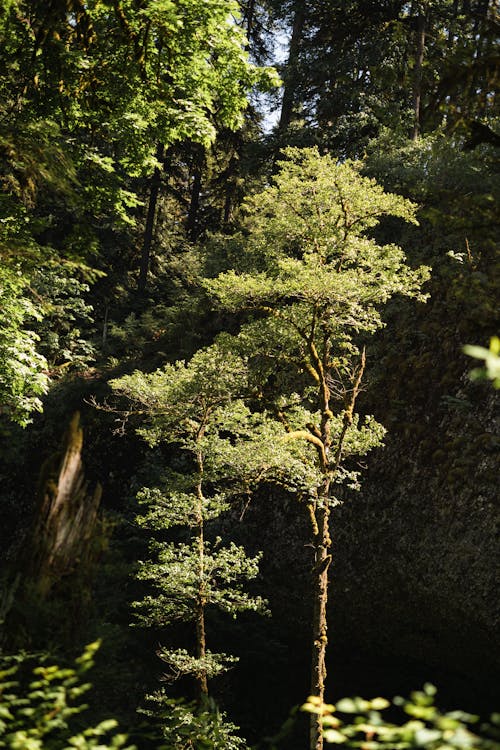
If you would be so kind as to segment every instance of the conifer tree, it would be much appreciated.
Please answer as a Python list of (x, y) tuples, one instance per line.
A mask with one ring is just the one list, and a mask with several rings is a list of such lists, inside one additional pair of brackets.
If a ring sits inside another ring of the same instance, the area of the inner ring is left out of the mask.
[(138, 498), (148, 509), (139, 519), (140, 525), (163, 534), (174, 526), (184, 531), (187, 541), (152, 541), (151, 550), (155, 559), (140, 563), (138, 577), (151, 583), (154, 592), (135, 605), (142, 624), (163, 627), (177, 620), (195, 625), (195, 654), (185, 649), (161, 649), (159, 655), (168, 665), (174, 676), (191, 675), (196, 682), (199, 712), (207, 711), (210, 679), (227, 669), (236, 659), (225, 654), (215, 654), (208, 649), (206, 620), (208, 609), (214, 607), (233, 616), (246, 610), (265, 611), (265, 603), (260, 597), (247, 594), (244, 589), (245, 582), (257, 576), (260, 556), (248, 557), (243, 548), (231, 542), (225, 544), (220, 537), (210, 540), (206, 526), (228, 509), (232, 497), (247, 493), (271, 465), (282, 464), (282, 456), (277, 452), (267, 463), (259, 449), (264, 429), (251, 415), (241, 398), (246, 386), (246, 365), (243, 359), (216, 345), (196, 353), (189, 363), (178, 362), (148, 375), (138, 372), (110, 383), (115, 391), (128, 397), (138, 409), (146, 414), (146, 423), (139, 431), (151, 446), (163, 443), (174, 445), (181, 453), (184, 470), (165, 469), (160, 486), (142, 489)]

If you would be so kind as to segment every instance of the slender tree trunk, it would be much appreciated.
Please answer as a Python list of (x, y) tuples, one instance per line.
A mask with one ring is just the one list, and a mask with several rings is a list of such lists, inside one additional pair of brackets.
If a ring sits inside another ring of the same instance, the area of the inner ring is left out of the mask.
[[(329, 361), (330, 342), (326, 336), (323, 342), (323, 356), (321, 360), (316, 351), (312, 348), (313, 364), (319, 377), (319, 401), (322, 416), (320, 429), (321, 445), (318, 449), (318, 456), (324, 480), (318, 492), (315, 514), (316, 518), (313, 543), (315, 551), (315, 560), (313, 570), (313, 594), (314, 598), (313, 609), (312, 636), (311, 694), (324, 702), (325, 681), (327, 672), (326, 663), (327, 635), (328, 571), (331, 560), (329, 552), (331, 545), (329, 529), (330, 507), (330, 491), (333, 474), (330, 456), (331, 438), (331, 427), (330, 390), (327, 383), (327, 377)], [(321, 715), (311, 715), (310, 734), (310, 750), (323, 750)]]
[(109, 312), (109, 302), (106, 301), (105, 304), (104, 316), (102, 332), (102, 349), (103, 353), (106, 353), (107, 347), (108, 326)]
[[(468, 87), (468, 91), (463, 99), (462, 112), (465, 117), (473, 119), (478, 103), (480, 108), (480, 113), (484, 115), (486, 109), (488, 97), (495, 89), (495, 85), (487, 86), (480, 84), (481, 74), (479, 74), (479, 81), (473, 65), (471, 67), (471, 75)], [(473, 60), (477, 61), (481, 59), (485, 51), (485, 47), (487, 43), (487, 35), (485, 27), (488, 18), (489, 4), (489, 0), (483, 0), (476, 9), (472, 38), (475, 42), (475, 49), (473, 55)], [(497, 17), (497, 8), (493, 6), (492, 21), (496, 21)]]
[[(141, 254), (138, 283), (138, 291), (143, 293), (146, 287), (148, 273), (150, 264), (151, 250), (153, 238), (158, 198), (161, 185), (161, 172), (159, 167), (155, 167), (150, 183), (150, 192)], [(163, 144), (159, 144), (156, 153), (156, 157), (159, 162), (163, 159), (164, 152), (164, 148)]]
[(227, 169), (223, 175), (225, 184), (224, 197), (224, 202), (222, 214), (222, 223), (224, 227), (230, 222), (237, 193), (237, 178), (240, 160), (241, 148), (241, 139), (235, 134), (238, 140), (234, 148), (234, 153), (231, 157)]
[[(317, 503), (314, 515), (313, 543), (315, 551), (315, 563), (313, 569), (313, 594), (314, 598), (312, 632), (311, 695), (324, 702), (325, 681), (327, 676), (326, 657), (328, 638), (327, 606), (328, 602), (328, 573), (332, 557), (330, 553), (331, 541), (329, 528), (331, 493), (332, 485), (341, 463), (344, 443), (347, 431), (352, 423), (355, 405), (365, 367), (365, 353), (363, 349), (360, 365), (353, 375), (349, 399), (345, 402), (344, 420), (341, 432), (337, 439), (333, 456), (331, 452), (332, 441), (331, 428), (330, 392), (327, 381), (329, 354), (329, 342), (325, 340), (323, 360), (320, 364), (319, 357), (313, 356), (313, 364), (319, 376), (319, 397), (322, 415), (320, 432), (321, 436), (318, 454), (321, 468), (325, 478), (318, 492)], [(312, 713), (310, 723), (310, 750), (323, 750), (321, 715)]]
[(412, 141), (418, 140), (421, 130), (421, 106), (422, 84), (422, 75), (424, 58), (426, 34), (426, 25), (425, 8), (420, 8), (417, 19), (416, 44), (416, 51), (415, 64), (413, 74), (413, 105), (414, 121), (412, 133)]
[(449, 24), (447, 44), (449, 52), (451, 49), (452, 51), (455, 41), (456, 25), (458, 13), (458, 0), (453, 0), (452, 13), (452, 17)]
[[(330, 480), (328, 479), (321, 490), (320, 499), (321, 507), (316, 511), (317, 521), (317, 536), (315, 546), (315, 564), (313, 570), (313, 593), (314, 599), (313, 610), (311, 680), (310, 693), (324, 702), (325, 681), (327, 672), (326, 663), (326, 652), (328, 641), (327, 632), (328, 628), (327, 617), (328, 589), (328, 571), (331, 560), (329, 552), (331, 545), (329, 530), (330, 509), (328, 505), (330, 490)], [(310, 734), (310, 750), (322, 750), (323, 746), (321, 715), (311, 715)]]
[(295, 3), (292, 33), (290, 42), (288, 60), (284, 77), (284, 86), (282, 104), (279, 125), (279, 131), (284, 131), (289, 125), (292, 118), (295, 95), (295, 74), (297, 69), (300, 47), (305, 19), (305, 3), (300, 1)]
[[(199, 477), (197, 488), (197, 528), (196, 532), (198, 559), (198, 598), (196, 612), (196, 653), (198, 659), (205, 659), (206, 655), (205, 605), (206, 607), (204, 577), (205, 579), (204, 542), (203, 492), (202, 486), (203, 466), (203, 459), (201, 453), (198, 453), (197, 458)], [(197, 681), (200, 700), (204, 697), (208, 695), (208, 682), (206, 669), (202, 668), (197, 676)]]
[(197, 144), (195, 153), (193, 169), (193, 180), (192, 184), (190, 204), (186, 221), (186, 229), (188, 237), (191, 241), (195, 241), (199, 233), (199, 218), (200, 200), (202, 185), (202, 175), (204, 163), (204, 148)]
[(255, 0), (248, 0), (244, 13), (244, 18), (245, 22), (246, 32), (248, 43), (250, 43), (250, 38), (253, 30), (255, 10)]

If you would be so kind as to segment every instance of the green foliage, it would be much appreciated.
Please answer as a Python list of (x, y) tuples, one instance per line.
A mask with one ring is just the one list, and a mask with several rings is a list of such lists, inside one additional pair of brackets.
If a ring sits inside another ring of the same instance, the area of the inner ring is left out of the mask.
[[(96, 642), (87, 647), (74, 668), (61, 668), (55, 665), (33, 667), (30, 681), (25, 685), (18, 680), (25, 666), (23, 656), (3, 660), (5, 665), (0, 674), (0, 747), (12, 750), (70, 750), (74, 748), (80, 750), (122, 748), (126, 750), (134, 750), (133, 746), (126, 746), (127, 736), (115, 732), (117, 724), (115, 720), (105, 720), (95, 726), (80, 730), (81, 722), (79, 715), (88, 707), (81, 703), (81, 698), (92, 686), (82, 681), (93, 662), (93, 657), (100, 644)], [(7, 661), (13, 662), (13, 666), (8, 666)]]
[[(383, 325), (380, 309), (392, 296), (403, 295), (426, 299), (419, 289), (430, 273), (426, 266), (411, 270), (400, 247), (393, 244), (379, 245), (372, 235), (384, 217), (393, 216), (416, 224), (416, 206), (404, 198), (384, 191), (374, 180), (360, 175), (360, 163), (337, 164), (330, 155), (321, 156), (316, 149), (286, 149), (273, 185), (245, 201), (241, 235), (235, 240), (241, 250), (238, 258), (234, 252), (235, 239), (220, 239), (220, 246), (231, 245), (231, 262), (236, 266), (205, 282), (206, 288), (223, 308), (234, 311), (253, 310), (256, 318), (244, 324), (237, 337), (224, 339), (227, 345), (247, 357), (251, 365), (251, 384), (264, 403), (272, 404), (272, 413), (278, 415), (291, 443), (296, 438), (310, 443), (306, 461), (317, 466), (317, 454), (313, 446), (324, 424), (328, 424), (330, 446), (341, 437), (343, 455), (362, 455), (382, 441), (383, 429), (369, 418), (363, 426), (346, 414), (349, 390), (359, 351), (355, 342)], [(331, 471), (339, 482), (342, 477), (343, 467), (332, 459)], [(339, 407), (336, 416), (326, 401)], [(346, 417), (350, 423), (344, 431)]]
[[(85, 299), (90, 285), (107, 275), (112, 299), (118, 282), (122, 282), (134, 260), (125, 254), (122, 246), (137, 245), (137, 220), (144, 202), (144, 183), (137, 178), (148, 176), (159, 164), (155, 156), (159, 142), (167, 148), (179, 140), (211, 145), (219, 128), (239, 128), (249, 91), (254, 85), (273, 86), (276, 74), (250, 63), (243, 30), (237, 22), (239, 6), (231, 0), (137, 3), (132, 0), (103, 3), (97, 0), (83, 4), (54, 3), (48, 11), (45, 3), (16, 0), (0, 3), (0, 60), (3, 72), (0, 88), (0, 150), (3, 160), (0, 169), (0, 260), (7, 270), (2, 272), (0, 296), (2, 314), (9, 317), (0, 346), (0, 405), (3, 412), (25, 425), (32, 410), (41, 408), (40, 396), (48, 389), (48, 374), (58, 376), (70, 369), (84, 369), (94, 358), (94, 311)], [(11, 302), (12, 293), (23, 300)]]
[[(481, 726), (477, 734), (471, 729), (479, 718), (463, 711), (453, 711), (442, 713), (435, 703), (436, 687), (426, 683), (422, 691), (412, 692), (410, 699), (394, 698), (392, 703), (384, 698), (366, 700), (358, 697), (341, 699), (335, 705), (323, 704), (311, 696), (301, 709), (320, 716), (325, 742), (352, 748), (365, 748), (369, 750), (420, 748), (431, 750), (473, 749), (496, 750), (500, 747), (500, 732), (492, 726)], [(397, 707), (404, 717), (406, 713), (406, 720), (399, 723), (386, 719), (381, 712), (390, 708), (393, 715)]]
[(399, 196), (387, 193), (373, 180), (360, 175), (360, 163), (336, 164), (331, 155), (321, 156), (316, 149), (287, 149), (274, 185), (248, 200), (245, 205), (247, 216), (243, 223), (247, 236), (240, 239), (246, 251), (242, 262), (252, 267), (227, 271), (214, 280), (206, 282), (206, 287), (225, 308), (237, 309), (243, 306), (282, 308), (296, 317), (290, 320), (291, 327), (297, 326), (308, 306), (324, 311), (323, 321), (337, 331), (373, 330), (381, 324), (376, 307), (397, 293), (423, 298), (419, 290), (422, 283), (428, 276), (428, 269), (423, 267), (415, 271), (406, 266), (403, 251), (394, 245), (379, 246), (369, 234), (387, 214), (415, 223), (416, 206)]
[(160, 746), (159, 750), (183, 750), (188, 747), (194, 750), (243, 750), (248, 747), (244, 740), (236, 734), (237, 727), (226, 719), (225, 714), (220, 711), (212, 699), (205, 699), (201, 706), (183, 701), (175, 700), (167, 697), (163, 691), (147, 697), (154, 708), (143, 712), (159, 720), (163, 728), (162, 732), (167, 744)]
[[(169, 666), (171, 679), (176, 679), (181, 676), (192, 675), (199, 678), (204, 674), (210, 680), (220, 675), (232, 667), (238, 660), (237, 658), (221, 653), (216, 654), (207, 649), (203, 657), (194, 657), (185, 649), (171, 649), (160, 648), (156, 654)], [(163, 679), (167, 679), (166, 675)]]
[(191, 545), (161, 543), (151, 544), (151, 551), (157, 550), (158, 563), (141, 563), (138, 574), (138, 579), (151, 581), (157, 593), (146, 597), (135, 605), (143, 624), (164, 626), (177, 620), (192, 622), (195, 615), (196, 607), (200, 594), (200, 579), (202, 578), (204, 606), (214, 605), (221, 610), (235, 617), (238, 613), (246, 610), (265, 611), (263, 600), (259, 597), (251, 597), (241, 589), (243, 583), (257, 576), (260, 557), (248, 558), (243, 548), (239, 547), (232, 543), (225, 547), (220, 547), (221, 540), (217, 539), (213, 547), (208, 541), (204, 542), (203, 571), (200, 575), (198, 542), (194, 539)]
[[(249, 88), (257, 82), (264, 87), (275, 84), (275, 74), (270, 70), (256, 68), (249, 62), (243, 30), (235, 21), (238, 16), (238, 5), (230, 0), (210, 0), (204, 3), (191, 0), (173, 3), (168, 0), (150, 3), (139, 9), (132, 0), (121, 0), (112, 6), (92, 0), (74, 14), (64, 6), (52, 17), (44, 15), (43, 4), (35, 4), (32, 13), (41, 30), (36, 40), (31, 39), (21, 20), (27, 11), (26, 2), (12, 3), (5, 26), (5, 34), (11, 34), (10, 53), (21, 59), (33, 52), (32, 82), (27, 93), (43, 113), (43, 103), (37, 99), (39, 93), (46, 97), (45, 104), (56, 118), (63, 112), (66, 125), (93, 130), (94, 139), (89, 158), (104, 171), (111, 175), (119, 164), (129, 175), (148, 174), (153, 169), (156, 144), (188, 140), (207, 145), (214, 140), (217, 126), (238, 128)], [(102, 148), (105, 139), (117, 145), (113, 156)], [(8, 68), (13, 82), (20, 74), (12, 63)]]
[[(441, 127), (454, 134), (474, 118), (484, 122), (498, 114), (495, 96), (498, 73), (494, 0), (462, 4), (449, 0), (411, 4), (400, 2), (373, 2), (369, 0), (326, 0), (319, 4), (305, 5), (291, 2), (273, 2), (278, 18), (285, 19), (296, 33), (289, 47), (290, 58), (284, 72), (287, 99), (292, 101), (292, 122), (285, 135), (286, 142), (304, 145), (319, 144), (343, 157), (362, 153), (368, 141), (384, 128), (408, 138), (412, 128), (416, 91), (420, 95), (419, 110), (421, 128), (426, 134)], [(419, 27), (425, 36), (422, 65), (418, 66)]]
[[(326, 675), (328, 572), (331, 560), (330, 509), (338, 503), (338, 485), (343, 482), (357, 489), (357, 476), (348, 463), (380, 444), (385, 430), (370, 416), (363, 422), (354, 416), (366, 362), (364, 339), (382, 326), (381, 308), (395, 295), (426, 300), (420, 288), (429, 275), (429, 268), (412, 269), (406, 264), (403, 250), (395, 244), (379, 244), (375, 233), (383, 218), (392, 217), (416, 224), (416, 206), (400, 196), (385, 192), (374, 180), (361, 176), (359, 163), (337, 164), (330, 155), (321, 156), (317, 150), (288, 148), (272, 185), (246, 201), (239, 240), (242, 261), (205, 282), (205, 287), (222, 309), (239, 313), (244, 322), (232, 342), (236, 351), (248, 358), (253, 375), (254, 398), (262, 410), (267, 409), (281, 427), (284, 441), (305, 446), (301, 459), (308, 472), (316, 472), (316, 481), (299, 495), (308, 516), (313, 556), (312, 572), (313, 586), (311, 689), (322, 699)], [(312, 717), (310, 748), (320, 747), (319, 723)], [(230, 240), (232, 254), (236, 243)]]
[[(141, 623), (148, 626), (164, 627), (178, 620), (194, 624), (196, 633), (196, 651), (194, 655), (183, 649), (162, 648), (158, 656), (169, 665), (170, 676), (190, 675), (195, 678), (202, 696), (208, 695), (207, 681), (227, 670), (235, 660), (225, 654), (215, 654), (208, 649), (205, 620), (212, 607), (233, 617), (245, 611), (265, 612), (263, 598), (245, 593), (243, 585), (257, 576), (260, 556), (248, 557), (243, 548), (231, 542), (223, 545), (221, 538), (207, 539), (207, 522), (218, 518), (234, 496), (243, 493), (251, 480), (256, 464), (243, 460), (236, 473), (233, 448), (248, 432), (249, 412), (241, 400), (247, 381), (246, 362), (218, 345), (196, 353), (188, 363), (178, 362), (148, 375), (137, 372), (110, 383), (116, 392), (126, 396), (145, 417), (145, 426), (137, 430), (153, 446), (159, 443), (173, 444), (183, 451), (185, 472), (165, 470), (162, 486), (142, 489), (138, 499), (149, 508), (138, 520), (142, 526), (161, 533), (160, 541), (151, 541), (149, 548), (155, 560), (140, 563), (137, 578), (150, 582), (153, 592), (134, 604)], [(165, 541), (165, 531), (178, 526), (189, 538), (188, 543)], [(210, 720), (210, 731), (226, 733), (223, 722)], [(171, 719), (164, 732), (175, 734), (177, 724)], [(195, 721), (188, 731), (194, 743), (198, 726)], [(206, 744), (206, 747), (222, 747), (222, 744)], [(230, 464), (234, 471), (226, 473)]]
[[(401, 241), (413, 246), (413, 257), (433, 264), (433, 275), (429, 284), (430, 302), (425, 309), (417, 310), (418, 324), (413, 311), (405, 310), (404, 305), (392, 305), (390, 330), (381, 337), (379, 378), (387, 384), (387, 373), (399, 367), (404, 356), (405, 364), (400, 378), (393, 378), (394, 385), (399, 381), (400, 393), (394, 393), (389, 402), (396, 404), (401, 398), (406, 402), (408, 398), (425, 409), (424, 403), (441, 388), (443, 397), (449, 396), (452, 388), (458, 392), (464, 362), (460, 352), (465, 344), (472, 341), (489, 341), (497, 327), (497, 302), (500, 279), (500, 264), (497, 244), (498, 226), (495, 209), (499, 198), (496, 156), (491, 145), (465, 152), (457, 146), (457, 142), (438, 134), (422, 138), (416, 143), (405, 142), (386, 133), (371, 144), (365, 168), (369, 174), (377, 176), (388, 189), (398, 191), (420, 204), (418, 217), (422, 228), (417, 232), (411, 227), (401, 229)], [(392, 420), (416, 423), (422, 415), (409, 417), (406, 407), (392, 414)], [(431, 377), (426, 387), (427, 376), (424, 372), (431, 362), (438, 362), (441, 375), (438, 381)], [(463, 425), (456, 424), (453, 429), (462, 431)], [(466, 442), (471, 445), (475, 439), (471, 437)]]
[(155, 445), (158, 441), (179, 442), (184, 448), (194, 450), (198, 440), (204, 436), (200, 433), (215, 420), (214, 414), (230, 402), (242, 392), (246, 381), (246, 368), (243, 359), (225, 352), (218, 347), (197, 352), (188, 365), (181, 361), (150, 374), (138, 372), (110, 382), (112, 388), (130, 399), (136, 408), (147, 416), (147, 426), (140, 431), (150, 445)]
[[(301, 500), (300, 508), (335, 506), (343, 487), (359, 488), (359, 458), (382, 442), (385, 430), (373, 418), (352, 414), (361, 351), (372, 333), (384, 326), (383, 306), (394, 297), (394, 324), (380, 350), (370, 349), (367, 371), (377, 361), (405, 387), (398, 409), (406, 411), (413, 391), (420, 391), (425, 420), (411, 413), (398, 421), (401, 430), (422, 429), (432, 422), (429, 368), (434, 361), (425, 338), (459, 351), (465, 341), (487, 341), (497, 312), (493, 265), (496, 179), (492, 146), (458, 148), (467, 119), (494, 123), (493, 2), (368, 3), (366, 0), (240, 4), (242, 14), (233, 0), (4, 0), (0, 2), (0, 413), (24, 426), (40, 408), (51, 378), (86, 369), (102, 328), (103, 354), (118, 367), (126, 356), (135, 364), (149, 370), (161, 359), (186, 359), (147, 375), (139, 372), (111, 383), (116, 392), (128, 398), (125, 416), (140, 423), (139, 432), (169, 466), (139, 492), (139, 527), (153, 538), (149, 553), (127, 551), (128, 559), (151, 558), (139, 564), (139, 581), (147, 596), (135, 608), (142, 623), (167, 628), (178, 620), (191, 624), (201, 607), (234, 616), (240, 611), (264, 609), (263, 600), (246, 592), (246, 581), (256, 579), (259, 555), (248, 558), (243, 547), (220, 537), (234, 503), (246, 504), (253, 490), (274, 484)], [(247, 131), (229, 134), (224, 129), (240, 129), (249, 91), (255, 85), (265, 88), (277, 81), (271, 71), (255, 69), (242, 28), (246, 26), (252, 40), (267, 32), (269, 8), (289, 21), (294, 12), (305, 13), (296, 66), (287, 79), (301, 121), (292, 136), (331, 147), (331, 156), (313, 150), (285, 152), (273, 182), (274, 158), (260, 172), (257, 181), (267, 187), (249, 199), (241, 212), (240, 231), (203, 244), (194, 263), (182, 229), (196, 192), (192, 183), (199, 146), (208, 149), (218, 134), (217, 148), (204, 156), (198, 225), (232, 227), (234, 203), (252, 183), (242, 177), (260, 147), (247, 141), (256, 137), (255, 112)], [(165, 725), (179, 747), (195, 743), (200, 747), (239, 747), (239, 741), (228, 736), (215, 711), (171, 705), (165, 713)], [(155, 285), (148, 298), (133, 298), (132, 288), (152, 172), (158, 170), (161, 183), (152, 253)], [(425, 5), (427, 36), (422, 82), (422, 126), (441, 126), (454, 134), (409, 143), (400, 136), (410, 128), (416, 20)], [(231, 656), (206, 652), (196, 657), (189, 649), (160, 649), (173, 674), (214, 677), (231, 665)], [(88, 455), (95, 471), (109, 475), (106, 502), (118, 505), (131, 468), (100, 451), (100, 426), (93, 423)], [(422, 300), (421, 285), (428, 275), (426, 268), (410, 267), (399, 245), (410, 248), (417, 261), (432, 263), (442, 273), (434, 288), (435, 315), (407, 312), (398, 296)], [(9, 465), (1, 470), (9, 508), (23, 508), (34, 482), (24, 475), (24, 493)], [(19, 476), (46, 445), (38, 432), (19, 457)], [(471, 347), (498, 386), (498, 351)], [(85, 388), (62, 390), (58, 414), (94, 387), (87, 377)], [(473, 399), (442, 395), (441, 406), (473, 410)], [(219, 310), (207, 312), (197, 273), (205, 264), (206, 289)], [(213, 330), (226, 327), (217, 344), (188, 360), (195, 346), (212, 340)], [(370, 403), (395, 409), (392, 392), (381, 388)], [(367, 163), (343, 161), (348, 154), (370, 153)], [(485, 431), (481, 445), (494, 447), (494, 436)], [(454, 320), (450, 335), (441, 332), (443, 320)], [(394, 352), (390, 367), (385, 367), (384, 352)], [(156, 359), (136, 364), (145, 351)], [(381, 126), (389, 128), (366, 146)]]
[(60, 256), (56, 250), (41, 239), (44, 233), (50, 232), (54, 217), (42, 217), (34, 209), (39, 191), (61, 195), (70, 192), (73, 177), (72, 166), (60, 159), (60, 144), (50, 147), (47, 143), (51, 123), (47, 123), (47, 131), (43, 134), (34, 126), (24, 139), (17, 133), (14, 144), (0, 134), (0, 147), (5, 150), (6, 156), (0, 176), (0, 333), (0, 409), (10, 418), (25, 426), (30, 420), (30, 412), (41, 409), (41, 397), (48, 389), (50, 378), (70, 368), (80, 368), (93, 359), (94, 351), (89, 341), (84, 339), (81, 328), (91, 322), (92, 307), (83, 300), (89, 289), (88, 282), (98, 276), (79, 258)]
[(40, 312), (26, 295), (27, 280), (22, 276), (22, 271), (16, 272), (7, 268), (0, 268), (0, 414), (4, 414), (23, 426), (29, 423), (32, 410), (40, 411), (42, 406), (40, 398), (48, 389), (47, 363), (45, 358), (37, 351), (38, 335), (26, 326), (41, 318)]

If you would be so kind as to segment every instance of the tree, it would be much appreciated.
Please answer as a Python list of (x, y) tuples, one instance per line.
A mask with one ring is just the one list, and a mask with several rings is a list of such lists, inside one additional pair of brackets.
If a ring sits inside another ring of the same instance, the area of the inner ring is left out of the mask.
[(357, 0), (349, 1), (327, 0), (323, 2), (297, 4), (297, 14), (290, 19), (291, 3), (287, 1), (275, 3), (276, 15), (287, 23), (289, 39), (289, 59), (282, 73), (285, 83), (281, 126), (287, 126), (295, 119), (295, 126), (286, 136), (288, 142), (307, 144), (320, 142), (342, 155), (355, 156), (362, 154), (369, 141), (386, 128), (414, 139), (437, 129), (465, 131), (489, 120), (493, 122), (497, 111), (495, 102), (499, 68), (495, 45), (495, 3), (490, 0), (474, 0), (470, 2), (428, 0), (408, 3), (397, 0)]
[[(189, 675), (194, 678), (198, 695), (196, 719), (190, 725), (194, 738), (199, 721), (203, 727), (209, 705), (209, 681), (229, 668), (236, 658), (211, 652), (208, 647), (207, 618), (214, 608), (233, 617), (246, 610), (265, 612), (265, 602), (259, 597), (248, 595), (243, 589), (245, 582), (257, 576), (260, 553), (250, 559), (243, 548), (217, 535), (217, 520), (237, 498), (249, 499), (254, 488), (264, 481), (277, 481), (290, 492), (307, 492), (321, 480), (316, 470), (304, 457), (304, 445), (283, 439), (282, 424), (266, 413), (252, 412), (244, 401), (249, 395), (246, 359), (233, 351), (231, 338), (221, 337), (213, 346), (198, 351), (188, 363), (178, 362), (149, 374), (138, 372), (111, 382), (112, 389), (132, 402), (131, 409), (143, 415), (144, 424), (138, 431), (150, 445), (169, 444), (176, 450), (173, 466), (162, 467), (156, 486), (143, 488), (137, 498), (148, 509), (137, 521), (155, 534), (149, 548), (156, 559), (140, 563), (138, 579), (150, 582), (154, 592), (135, 604), (140, 622), (147, 626), (164, 627), (176, 621), (194, 624), (195, 654), (185, 649), (160, 648), (158, 654), (169, 666), (173, 678)], [(179, 728), (169, 712), (173, 705), (163, 693), (152, 696), (161, 711), (165, 711), (165, 732), (176, 732)], [(174, 528), (178, 533), (176, 541), (166, 541), (164, 535)], [(229, 748), (227, 737), (214, 747)], [(174, 710), (183, 713), (182, 705)]]
[[(319, 478), (302, 496), (311, 521), (311, 545), (315, 553), (312, 568), (313, 588), (311, 694), (322, 700), (326, 673), (328, 570), (331, 561), (330, 513), (338, 498), (338, 485), (347, 479), (357, 484), (348, 457), (362, 455), (381, 442), (384, 429), (371, 417), (360, 418), (355, 409), (365, 366), (364, 339), (382, 325), (380, 309), (394, 294), (424, 298), (419, 289), (429, 273), (425, 266), (413, 271), (406, 263), (402, 250), (394, 244), (378, 245), (373, 233), (386, 215), (415, 223), (415, 205), (399, 196), (385, 192), (374, 180), (361, 176), (359, 163), (336, 164), (331, 155), (320, 156), (316, 149), (287, 149), (274, 184), (248, 200), (240, 238), (221, 241), (234, 261), (238, 249), (241, 259), (238, 270), (227, 270), (205, 284), (208, 291), (223, 309), (241, 312), (254, 310), (254, 319), (243, 325), (234, 345), (250, 359), (261, 398), (282, 425), (287, 440), (303, 442), (309, 449), (302, 459)], [(312, 717), (310, 750), (322, 748), (321, 725)]]
[(193, 623), (195, 632), (195, 655), (184, 649), (160, 648), (159, 655), (168, 665), (174, 676), (191, 675), (196, 682), (199, 712), (207, 711), (208, 681), (227, 669), (236, 659), (225, 654), (212, 653), (207, 646), (206, 611), (214, 607), (233, 616), (246, 610), (265, 611), (263, 599), (244, 593), (243, 584), (257, 575), (260, 555), (249, 559), (243, 548), (231, 543), (223, 545), (220, 537), (208, 539), (207, 525), (227, 510), (232, 497), (248, 492), (251, 484), (263, 470), (261, 461), (256, 458), (255, 424), (250, 428), (251, 416), (241, 399), (246, 385), (245, 361), (215, 345), (196, 354), (188, 363), (178, 362), (148, 375), (138, 372), (111, 382), (114, 391), (125, 396), (145, 414), (146, 424), (138, 430), (151, 446), (161, 443), (174, 445), (181, 453), (185, 470), (162, 470), (163, 479), (159, 486), (143, 489), (138, 497), (148, 510), (138, 519), (141, 525), (163, 535), (175, 526), (187, 535), (186, 541), (152, 541), (150, 547), (155, 559), (140, 564), (138, 579), (150, 582), (154, 592), (135, 604), (139, 619), (146, 626), (165, 626), (175, 621)]

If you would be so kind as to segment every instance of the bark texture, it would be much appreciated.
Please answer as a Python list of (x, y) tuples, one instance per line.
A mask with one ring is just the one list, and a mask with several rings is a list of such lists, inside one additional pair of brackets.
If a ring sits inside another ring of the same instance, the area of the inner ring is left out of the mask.
[(40, 504), (29, 548), (33, 551), (28, 565), (37, 595), (43, 599), (48, 596), (54, 584), (63, 577), (72, 573), (80, 566), (90, 564), (94, 554), (93, 542), (98, 526), (98, 514), (102, 493), (102, 488), (99, 482), (92, 491), (85, 477), (82, 459), (83, 431), (80, 425), (80, 416), (77, 411), (72, 418), (65, 439), (63, 454), (56, 474), (53, 473), (52, 461), (43, 468), (39, 490)]

